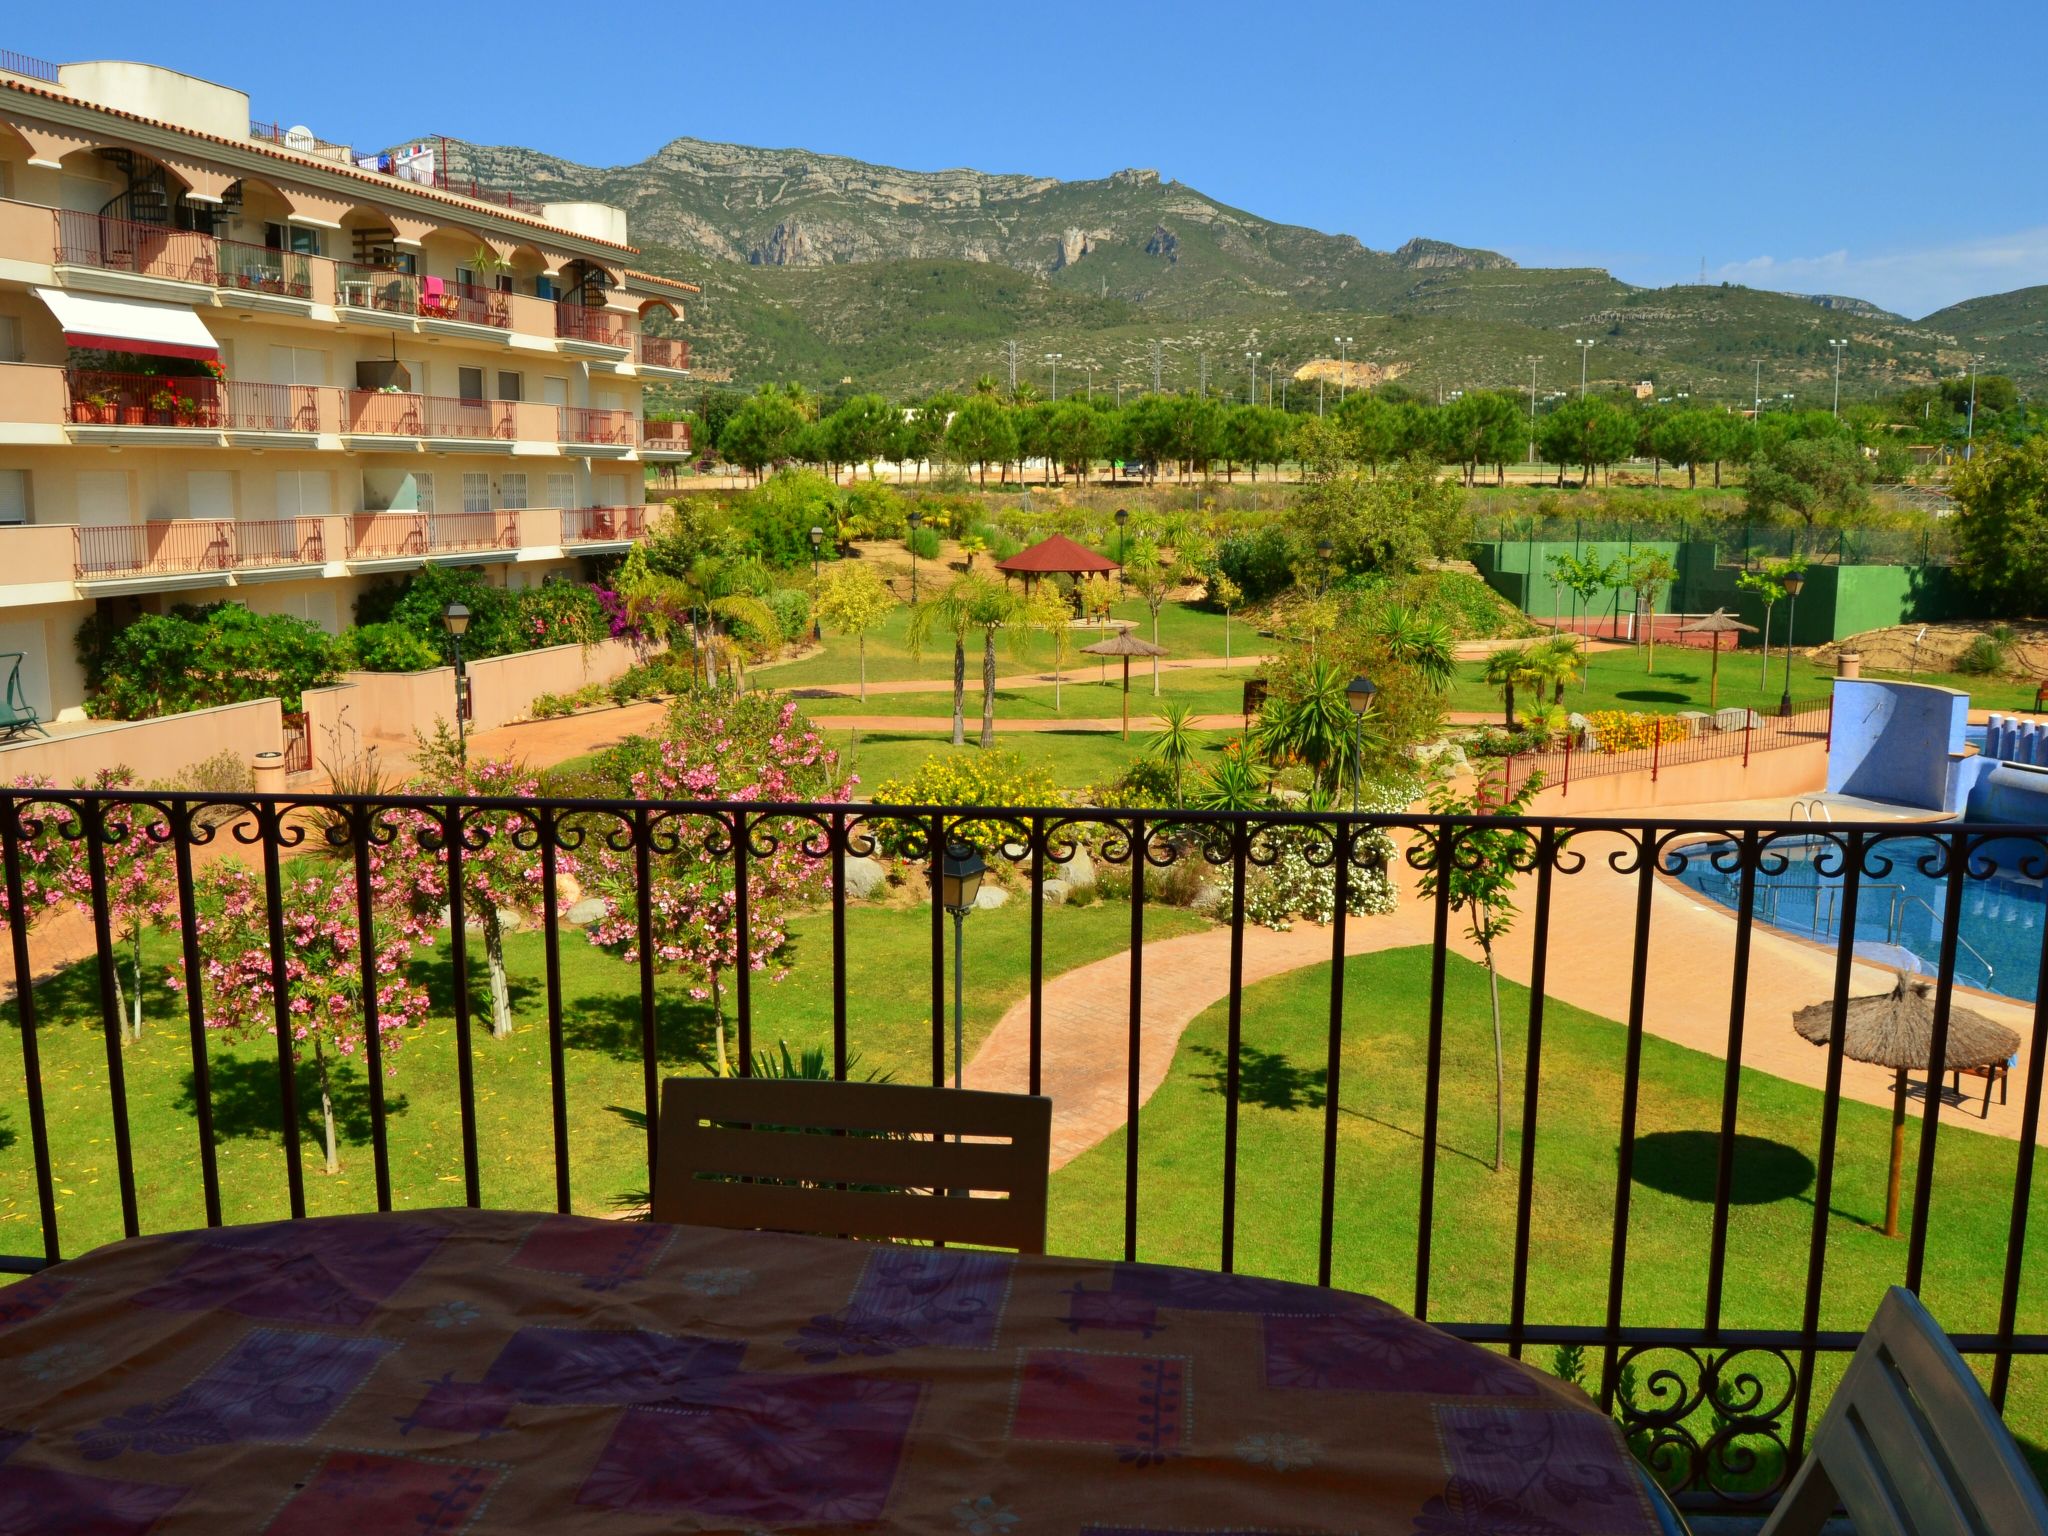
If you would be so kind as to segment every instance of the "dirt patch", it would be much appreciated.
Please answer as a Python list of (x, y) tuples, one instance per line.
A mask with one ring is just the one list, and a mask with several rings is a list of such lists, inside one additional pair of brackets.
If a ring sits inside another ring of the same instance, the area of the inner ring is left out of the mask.
[[(1842, 651), (1861, 652), (1865, 669), (1887, 671), (1949, 672), (1978, 637), (1999, 626), (1997, 621), (1983, 620), (1921, 625), (1898, 625), (1865, 632), (1811, 650), (1806, 653), (1819, 662), (1832, 663)], [(2015, 638), (2008, 675), (2019, 677), (2048, 677), (2048, 621), (2019, 621), (2007, 625)]]

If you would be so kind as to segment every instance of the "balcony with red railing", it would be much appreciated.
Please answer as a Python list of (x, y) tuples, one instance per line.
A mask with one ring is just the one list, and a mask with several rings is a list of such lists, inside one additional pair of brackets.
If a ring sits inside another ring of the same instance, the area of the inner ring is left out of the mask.
[(631, 344), (624, 316), (616, 312), (574, 302), (558, 302), (556, 310), (556, 336), (561, 339), (625, 349)]
[(688, 455), (692, 450), (691, 430), (689, 422), (678, 420), (665, 421), (649, 420), (642, 425), (644, 451)]
[(411, 317), (420, 313), (421, 280), (412, 274), (389, 268), (344, 261), (337, 263), (338, 302), (342, 307)]
[(429, 276), (420, 280), (418, 312), (422, 318), (452, 321), (498, 329), (509, 329), (512, 324), (510, 294), (496, 289)]
[(313, 297), (312, 265), (316, 259), (310, 255), (237, 241), (219, 240), (216, 287), (226, 290), (265, 294), (308, 301)]
[(646, 367), (686, 370), (690, 367), (690, 350), (688, 342), (672, 338), (661, 337), (642, 333), (635, 338), (639, 363)]
[(514, 406), (512, 402), (448, 398), (399, 392), (354, 390), (346, 392), (343, 434), (360, 435), (478, 440), (489, 439), (510, 440), (514, 434)]
[(200, 574), (257, 568), (323, 564), (326, 558), (323, 520), (315, 516), (239, 521), (220, 519), (155, 520), (138, 524), (82, 525), (74, 528), (74, 580), (86, 582)]
[(427, 541), (429, 549), (436, 553), (520, 548), (519, 514), (517, 510), (438, 513), (427, 515)]
[(232, 379), (223, 386), (219, 425), (229, 432), (316, 433), (322, 428), (321, 397), (330, 393), (317, 386), (273, 384)]
[(385, 511), (361, 514), (351, 519), (348, 557), (353, 560), (393, 559), (424, 556), (428, 549), (428, 515), (416, 512)]
[(641, 506), (606, 506), (562, 510), (560, 542), (565, 546), (579, 544), (636, 541), (645, 537), (649, 528), (648, 507)]
[(325, 564), (326, 556), (325, 519), (318, 517), (299, 516), (283, 518), (240, 521), (232, 525), (234, 540), (234, 562), (237, 569)]
[(73, 368), (65, 373), (71, 421), (79, 425), (179, 428), (219, 431), (223, 425), (225, 388), (222, 382), (206, 375), (192, 376), (141, 375)]
[(630, 448), (636, 442), (635, 422), (631, 412), (619, 409), (558, 406), (558, 441), (582, 445)]
[(213, 286), (219, 274), (219, 242), (210, 235), (71, 210), (54, 210), (54, 262), (59, 265), (78, 266), (155, 278), (167, 281)]

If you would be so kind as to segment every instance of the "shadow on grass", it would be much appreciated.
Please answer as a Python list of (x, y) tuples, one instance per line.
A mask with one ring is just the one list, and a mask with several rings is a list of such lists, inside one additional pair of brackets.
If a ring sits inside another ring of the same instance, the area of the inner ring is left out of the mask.
[[(1720, 1139), (1717, 1131), (1695, 1130), (1647, 1133), (1636, 1139), (1633, 1169), (1635, 1181), (1682, 1199), (1710, 1205), (1715, 1201)], [(1737, 1134), (1731, 1174), (1730, 1204), (1761, 1205), (1801, 1197), (1811, 1188), (1817, 1171), (1811, 1159), (1794, 1147), (1762, 1137)]]
[[(643, 1059), (640, 997), (637, 992), (625, 995), (588, 994), (564, 1006), (563, 1031), (564, 1049), (598, 1052), (620, 1062), (638, 1063)], [(656, 994), (657, 1063), (664, 1066), (695, 1065), (710, 1071), (715, 1061), (715, 1025), (709, 1003), (681, 999), (672, 993)], [(733, 1049), (737, 1030), (728, 1003), (728, 1050)]]
[[(452, 1016), (454, 992), (452, 952), (446, 930), (438, 935), (433, 950), (417, 955), (411, 968), (414, 979), (428, 990), (434, 1018)], [(489, 971), (481, 930), (470, 930), (465, 957), (469, 988), (472, 1024), (487, 1036), (490, 1024)], [(521, 975), (507, 967), (508, 997), (516, 1028), (519, 1018), (530, 1010), (544, 1015), (543, 980)]]
[(1621, 700), (1643, 703), (1671, 703), (1682, 704), (1688, 702), (1691, 696), (1685, 692), (1667, 689), (1642, 688), (1616, 691), (1615, 697)]
[[(1307, 1069), (1296, 1066), (1284, 1055), (1242, 1044), (1239, 1054), (1239, 1103), (1281, 1111), (1320, 1111), (1327, 1102), (1327, 1072), (1321, 1068)], [(1227, 1053), (1205, 1045), (1192, 1048), (1211, 1065), (1195, 1075), (1207, 1093), (1227, 1097)], [(1364, 1121), (1420, 1143), (1420, 1131), (1340, 1103), (1338, 1112), (1352, 1119)], [(1491, 1168), (1490, 1158), (1465, 1151), (1438, 1138), (1439, 1153)]]
[[(264, 1138), (280, 1134), (282, 1124), (278, 1070), (274, 1059), (223, 1057), (210, 1062), (210, 1097), (216, 1146), (232, 1138)], [(329, 1084), (339, 1142), (366, 1147), (371, 1142), (372, 1128), (367, 1081), (354, 1061), (329, 1061)], [(317, 1067), (309, 1060), (300, 1060), (295, 1075), (300, 1136), (318, 1146), (324, 1139)], [(183, 1115), (197, 1117), (197, 1094), (194, 1073), (184, 1072), (176, 1107)], [(386, 1118), (406, 1113), (409, 1106), (405, 1096), (386, 1092)]]
[(0, 1151), (5, 1151), (11, 1148), (18, 1140), (18, 1136), (9, 1122), (9, 1116), (6, 1110), (0, 1110)]

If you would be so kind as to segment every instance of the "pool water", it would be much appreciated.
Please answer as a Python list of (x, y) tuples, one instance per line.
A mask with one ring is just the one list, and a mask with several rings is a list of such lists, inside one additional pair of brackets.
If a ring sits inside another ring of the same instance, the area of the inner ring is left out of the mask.
[[(1965, 881), (1955, 972), (1957, 982), (2025, 1001), (2035, 1000), (2047, 914), (2042, 883), (2010, 871)], [(1855, 939), (1856, 952), (1876, 961), (1935, 973), (1941, 950), (1946, 880), (1921, 873), (1919, 859), (1937, 860), (1942, 848), (1931, 838), (1904, 838), (1883, 843), (1881, 853), (1893, 866), (1880, 877), (1867, 871), (1860, 883)], [(1825, 841), (1773, 843), (1770, 851), (1785, 856), (1786, 868), (1775, 874), (1758, 871), (1752, 911), (1758, 923), (1833, 945), (1840, 937), (1842, 875), (1815, 869), (1816, 854), (1831, 866), (1839, 863), (1838, 851)], [(1734, 911), (1740, 902), (1740, 872), (1716, 870), (1711, 856), (1736, 845), (1725, 840), (1685, 845), (1687, 864), (1676, 878), (1703, 897)]]

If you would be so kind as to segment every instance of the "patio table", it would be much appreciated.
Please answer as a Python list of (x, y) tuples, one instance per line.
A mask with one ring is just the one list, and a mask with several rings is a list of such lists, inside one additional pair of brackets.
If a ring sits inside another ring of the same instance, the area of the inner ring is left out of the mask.
[(234, 1227), (129, 1239), (0, 1289), (0, 1531), (122, 1536), (152, 1531), (357, 1536), (378, 1532), (922, 1531), (997, 1536), (1100, 1532), (1568, 1533), (1639, 1536), (1661, 1529), (1616, 1426), (1573, 1387), (1424, 1325), (1374, 1298), (1275, 1281), (1174, 1268), (492, 1211), (424, 1210)]

